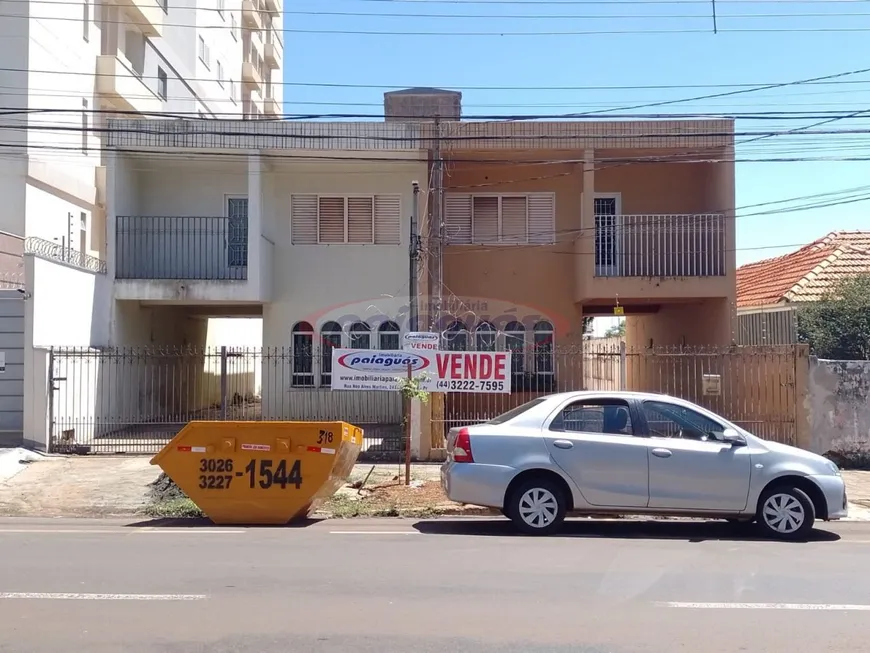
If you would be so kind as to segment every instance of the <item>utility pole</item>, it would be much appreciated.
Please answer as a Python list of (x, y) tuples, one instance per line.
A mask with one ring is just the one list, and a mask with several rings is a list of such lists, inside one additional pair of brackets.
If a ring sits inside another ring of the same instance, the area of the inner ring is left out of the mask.
[(430, 224), (430, 236), (435, 235), (429, 240), (435, 243), (433, 250), (434, 286), (433, 290), (434, 304), (430, 324), (430, 332), (440, 332), (441, 328), (443, 305), (443, 263), (445, 228), (444, 222), (443, 163), (441, 152), (441, 121), (436, 118), (434, 122), (435, 132), (435, 141), (433, 151), (433, 180), (434, 186), (432, 216), (432, 224)]
[(413, 192), (412, 211), (410, 223), (409, 258), (409, 284), (410, 306), (410, 331), (417, 331), (419, 318), (418, 292), (418, 263), (420, 255), (420, 238), (418, 233), (419, 194), (420, 190), (418, 181), (412, 181)]

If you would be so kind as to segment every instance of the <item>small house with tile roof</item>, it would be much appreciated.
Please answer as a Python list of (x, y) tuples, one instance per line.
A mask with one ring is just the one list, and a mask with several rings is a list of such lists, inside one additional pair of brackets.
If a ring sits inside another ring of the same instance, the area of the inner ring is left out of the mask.
[(738, 316), (738, 343), (750, 345), (763, 345), (790, 344), (797, 341), (795, 311), (800, 305), (821, 300), (835, 289), (838, 283), (856, 275), (870, 272), (870, 231), (836, 231), (789, 254), (752, 263), (738, 268), (736, 278), (736, 297)]

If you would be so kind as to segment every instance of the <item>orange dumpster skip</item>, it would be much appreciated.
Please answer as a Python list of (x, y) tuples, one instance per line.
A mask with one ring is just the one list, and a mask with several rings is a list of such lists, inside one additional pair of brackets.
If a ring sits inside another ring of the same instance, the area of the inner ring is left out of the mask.
[(283, 524), (306, 515), (338, 490), (350, 474), (361, 450), (363, 429), (344, 422), (273, 422), (195, 421), (188, 424), (151, 460), (151, 464), (158, 465), (215, 524)]

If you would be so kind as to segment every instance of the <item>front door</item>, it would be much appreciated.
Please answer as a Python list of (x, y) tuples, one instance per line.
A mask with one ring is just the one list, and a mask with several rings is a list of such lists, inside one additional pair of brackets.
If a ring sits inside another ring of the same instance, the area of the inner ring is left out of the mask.
[(747, 447), (735, 447), (717, 440), (713, 434), (724, 430), (723, 426), (695, 411), (678, 404), (658, 400), (641, 402), (641, 411), (648, 427), (650, 508), (729, 512), (742, 510), (746, 507), (751, 473), (751, 456)]
[(648, 462), (646, 438), (634, 436), (630, 407), (624, 400), (600, 398), (595, 399), (590, 398), (570, 403), (559, 412), (543, 432), (549, 453), (558, 466), (574, 480), (585, 500), (593, 506), (610, 507), (646, 507), (648, 500)]

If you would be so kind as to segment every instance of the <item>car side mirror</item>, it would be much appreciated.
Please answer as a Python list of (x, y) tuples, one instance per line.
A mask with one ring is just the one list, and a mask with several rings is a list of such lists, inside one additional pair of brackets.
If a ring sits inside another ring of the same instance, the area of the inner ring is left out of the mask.
[(730, 428), (724, 430), (721, 435), (722, 441), (733, 446), (745, 446), (746, 442), (745, 438), (735, 430)]

